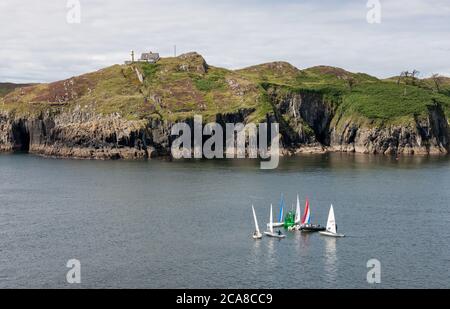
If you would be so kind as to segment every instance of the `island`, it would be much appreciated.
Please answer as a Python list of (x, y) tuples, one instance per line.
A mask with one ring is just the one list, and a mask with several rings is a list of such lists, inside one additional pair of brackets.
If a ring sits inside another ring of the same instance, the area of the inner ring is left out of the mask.
[(209, 65), (200, 54), (193, 52), (174, 57), (147, 56), (151, 61), (128, 61), (124, 64), (111, 66), (98, 71), (56, 82), (27, 85), (0, 84), (0, 152), (27, 152), (44, 156), (92, 159), (144, 159), (170, 155), (171, 137), (170, 127), (176, 122), (192, 123), (193, 115), (201, 115), (205, 122), (230, 123), (279, 123), (283, 156), (303, 153), (346, 152), (392, 155), (444, 155), (449, 154), (450, 78), (435, 76), (419, 80), (413, 72), (383, 80), (363, 73), (352, 73), (340, 68), (325, 66), (299, 69), (286, 62), (273, 62), (236, 70), (230, 70)]

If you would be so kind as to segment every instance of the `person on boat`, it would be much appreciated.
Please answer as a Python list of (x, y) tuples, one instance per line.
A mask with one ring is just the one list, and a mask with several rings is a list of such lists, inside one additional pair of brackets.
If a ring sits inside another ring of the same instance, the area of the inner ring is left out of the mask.
[(281, 236), (282, 235), (281, 230), (278, 230), (278, 235)]

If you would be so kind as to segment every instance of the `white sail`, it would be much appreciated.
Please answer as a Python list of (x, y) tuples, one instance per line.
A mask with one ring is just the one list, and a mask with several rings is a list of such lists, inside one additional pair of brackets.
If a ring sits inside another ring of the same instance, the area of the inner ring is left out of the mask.
[(336, 234), (337, 233), (336, 226), (335, 217), (334, 212), (333, 205), (331, 205), (328, 217), (327, 225), (326, 229), (328, 232)]
[(269, 229), (272, 234), (274, 233), (273, 224), (273, 207), (271, 203), (270, 212), (270, 216)]
[(253, 214), (255, 225), (256, 231), (259, 236), (260, 232), (260, 231), (256, 215), (255, 210), (253, 204), (252, 207)]
[(297, 194), (297, 204), (295, 216), (295, 224), (298, 225), (301, 223), (301, 213), (299, 197)]

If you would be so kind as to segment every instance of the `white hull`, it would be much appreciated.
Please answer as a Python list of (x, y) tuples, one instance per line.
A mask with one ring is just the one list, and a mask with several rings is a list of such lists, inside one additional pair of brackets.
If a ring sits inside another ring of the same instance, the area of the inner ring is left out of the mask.
[(301, 230), (301, 226), (299, 225), (295, 225), (293, 226), (288, 228), (288, 231), (294, 232), (295, 231), (299, 231)]
[[(271, 225), (275, 228), (278, 227), (282, 227), (284, 226), (284, 222), (279, 222), (281, 223), (274, 223)], [(270, 225), (270, 223), (268, 223), (267, 226), (268, 228)]]
[(257, 239), (262, 239), (263, 235), (260, 233), (256, 234), (255, 233), (252, 237), (254, 238), (252, 239), (259, 240)]
[(265, 234), (265, 235), (270, 237), (277, 238), (281, 239), (286, 237), (286, 235), (281, 234), (280, 236), (278, 233), (274, 233), (267, 231), (263, 233)]
[(338, 238), (345, 237), (345, 235), (344, 234), (330, 233), (332, 232), (322, 231), (318, 233), (322, 234), (320, 235), (326, 236)]

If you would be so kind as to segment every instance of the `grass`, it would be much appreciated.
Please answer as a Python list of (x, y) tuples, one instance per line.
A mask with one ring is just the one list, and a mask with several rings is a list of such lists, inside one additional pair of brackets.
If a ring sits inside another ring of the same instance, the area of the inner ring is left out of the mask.
[(12, 90), (13, 92), (13, 89), (9, 89), (5, 87), (5, 88), (0, 87), (0, 97), (2, 97), (11, 92)]
[(225, 90), (226, 86), (225, 77), (225, 72), (218, 70), (216, 70), (204, 76), (201, 76), (197, 75), (193, 77), (194, 83), (198, 91), (209, 92), (216, 90)]
[(159, 66), (156, 62), (155, 64), (149, 63), (144, 63), (142, 64), (141, 65), (141, 70), (142, 68), (144, 78), (150, 83), (151, 83), (151, 81), (157, 77), (157, 73), (159, 69)]
[(420, 88), (421, 87), (400, 85), (385, 82), (372, 83), (359, 85), (352, 91), (343, 96), (343, 104), (342, 109), (349, 113), (355, 112), (370, 119), (381, 120), (400, 119), (406, 116), (420, 116), (428, 112), (428, 107), (435, 102), (441, 104), (444, 108), (448, 110), (450, 103), (450, 97), (441, 94), (437, 94)]
[[(382, 123), (387, 121), (401, 123), (409, 121), (412, 117), (426, 114), (429, 105), (438, 103), (444, 108), (446, 114), (450, 119), (450, 79), (446, 80), (438, 94), (430, 80), (422, 80), (417, 86), (398, 84), (393, 80), (381, 80), (363, 73), (353, 73), (337, 68), (322, 66), (299, 70), (285, 62), (270, 63), (235, 71), (209, 66), (206, 71), (203, 58), (197, 54), (186, 57), (162, 58), (157, 64), (139, 63), (131, 65), (115, 65), (99, 71), (73, 78), (67, 81), (32, 86), (21, 92), (17, 89), (7, 89), (0, 84), (0, 109), (12, 111), (18, 114), (37, 114), (49, 110), (54, 111), (71, 109), (79, 106), (100, 114), (118, 113), (127, 119), (134, 120), (156, 118), (170, 120), (182, 120), (195, 114), (201, 114), (206, 119), (214, 119), (217, 114), (232, 113), (244, 109), (253, 111), (247, 120), (256, 122), (265, 121), (267, 115), (275, 112), (268, 93), (269, 89), (276, 88), (278, 94), (287, 98), (294, 93), (311, 94), (322, 97), (323, 101), (331, 106), (342, 118), (355, 119), (359, 121)], [(139, 70), (144, 78), (143, 84), (139, 80), (135, 70)], [(353, 88), (349, 86), (349, 78), (354, 82)], [(71, 94), (70, 98), (65, 97), (67, 93)]]
[[(437, 93), (430, 87), (424, 87), (424, 82), (418, 82), (415, 86), (395, 83), (389, 80), (383, 81), (363, 73), (351, 73), (338, 68), (326, 67), (315, 67), (298, 72), (291, 81), (278, 85), (278, 89), (287, 93), (313, 93), (320, 94), (325, 102), (331, 103), (342, 117), (371, 120), (379, 123), (387, 121), (399, 123), (403, 123), (416, 116), (422, 116), (428, 113), (428, 107), (433, 104), (441, 104), (448, 118), (450, 114), (450, 101), (445, 82), (441, 88), (441, 93)], [(265, 81), (274, 79), (269, 77), (260, 81), (265, 90), (278, 84)], [(349, 77), (354, 81), (354, 85), (350, 88), (348, 81)], [(450, 88), (450, 81), (448, 87)]]
[(2, 97), (13, 91), (17, 88), (28, 87), (26, 86), (30, 86), (33, 84), (23, 84), (5, 83), (0, 83), (0, 97)]

